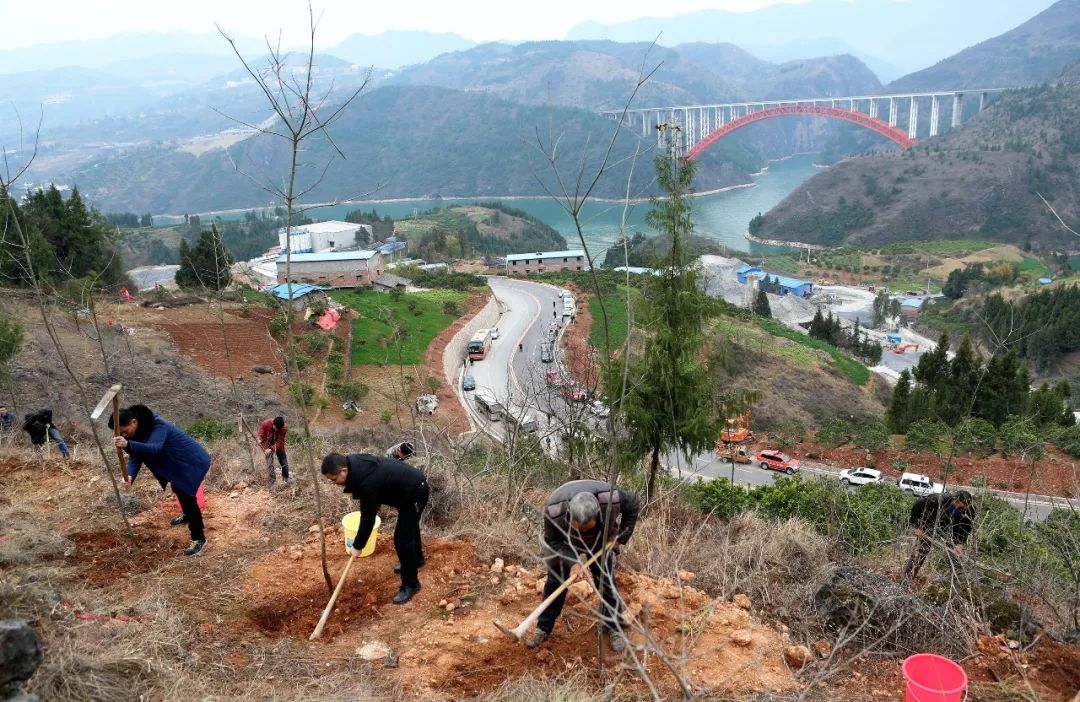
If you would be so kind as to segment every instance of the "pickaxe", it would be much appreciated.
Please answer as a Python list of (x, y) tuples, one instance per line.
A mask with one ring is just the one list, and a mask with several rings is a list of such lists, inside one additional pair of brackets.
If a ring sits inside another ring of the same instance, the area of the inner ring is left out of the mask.
[[(111, 400), (112, 406), (112, 412), (114, 437), (120, 435), (119, 430), (120, 425), (119, 418), (119, 410), (120, 400), (119, 395), (122, 389), (122, 384), (117, 383), (111, 386), (105, 393), (90, 415), (90, 420), (97, 420), (103, 413)], [(123, 449), (117, 447), (116, 450), (118, 458), (121, 477), (125, 475), (124, 467), (125, 463), (124, 453)]]

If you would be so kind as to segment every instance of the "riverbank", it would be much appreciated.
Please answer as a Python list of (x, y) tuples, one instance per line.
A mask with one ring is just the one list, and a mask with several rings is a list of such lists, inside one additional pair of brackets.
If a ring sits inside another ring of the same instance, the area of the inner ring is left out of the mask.
[(793, 248), (808, 249), (817, 251), (826, 250), (828, 247), (821, 245), (798, 242), (777, 240), (765, 239), (754, 236), (748, 230), (744, 232), (744, 238), (749, 241), (756, 244), (785, 248)]

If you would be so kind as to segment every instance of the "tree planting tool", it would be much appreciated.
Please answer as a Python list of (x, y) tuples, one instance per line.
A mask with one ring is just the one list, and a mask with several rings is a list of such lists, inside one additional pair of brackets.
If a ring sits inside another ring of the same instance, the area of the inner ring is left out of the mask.
[(356, 550), (354, 549), (334, 591), (326, 607), (323, 611), (319, 621), (309, 640), (313, 641), (321, 635), (323, 629), (326, 624), (331, 613), (351, 567), (356, 557)]
[[(531, 626), (536, 622), (547, 607), (573, 584), (577, 579), (579, 573), (573, 572), (566, 578), (562, 584), (535, 609), (513, 630), (508, 629), (498, 621), (493, 621), (494, 626), (506, 635), (520, 641)], [(604, 554), (610, 550), (614, 542), (612, 542), (591, 556), (582, 566), (582, 571), (587, 571), (592, 564)]]
[[(114, 437), (120, 435), (119, 430), (120, 423), (119, 418), (120, 393), (122, 389), (123, 385), (118, 383), (111, 386), (105, 393), (90, 415), (90, 420), (96, 420), (100, 418), (111, 401), (112, 409), (113, 425)], [(125, 475), (124, 467), (125, 461), (123, 449), (117, 447), (116, 451), (119, 463), (119, 468), (121, 476)]]

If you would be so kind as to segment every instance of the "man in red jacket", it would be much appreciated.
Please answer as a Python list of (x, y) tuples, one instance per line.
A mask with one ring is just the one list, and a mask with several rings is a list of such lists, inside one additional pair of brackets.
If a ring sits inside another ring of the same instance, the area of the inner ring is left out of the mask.
[(276, 476), (273, 466), (273, 461), (275, 452), (281, 468), (283, 482), (287, 485), (293, 484), (289, 474), (288, 460), (285, 449), (285, 439), (288, 429), (283, 417), (279, 416), (272, 419), (268, 418), (261, 423), (258, 432), (258, 441), (263, 450), (266, 461), (268, 481), (271, 486), (275, 483)]

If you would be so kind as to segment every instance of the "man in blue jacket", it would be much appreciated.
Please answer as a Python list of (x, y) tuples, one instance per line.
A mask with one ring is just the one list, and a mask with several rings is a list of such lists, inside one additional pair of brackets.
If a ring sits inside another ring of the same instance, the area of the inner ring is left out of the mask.
[[(202, 514), (196, 498), (196, 494), (211, 465), (211, 458), (205, 449), (191, 437), (174, 425), (162, 419), (144, 405), (135, 405), (120, 411), (118, 434), (114, 440), (116, 447), (123, 449), (128, 453), (126, 484), (132, 484), (142, 465), (146, 465), (164, 490), (166, 484), (170, 485), (181, 506), (183, 514), (170, 521), (173, 526), (188, 525), (192, 542), (184, 552), (188, 556), (197, 556), (206, 548), (206, 541)], [(108, 427), (113, 428), (112, 417)]]
[(374, 527), (376, 515), (381, 504), (397, 507), (398, 515), (394, 535), (394, 543), (400, 563), (395, 571), (400, 573), (401, 587), (392, 602), (403, 605), (421, 590), (417, 569), (425, 564), (420, 535), (420, 518), (429, 498), (429, 488), (424, 475), (421, 471), (398, 460), (369, 454), (351, 454), (347, 456), (332, 452), (324, 458), (320, 473), (360, 501), (361, 521), (353, 544), (362, 547), (367, 542)]

